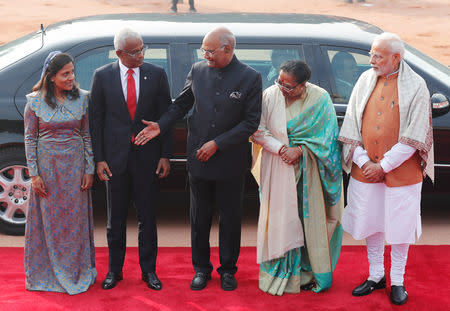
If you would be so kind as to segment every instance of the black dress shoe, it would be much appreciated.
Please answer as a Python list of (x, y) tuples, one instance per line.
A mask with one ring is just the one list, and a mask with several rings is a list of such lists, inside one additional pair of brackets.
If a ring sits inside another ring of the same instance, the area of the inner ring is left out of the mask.
[(105, 290), (114, 288), (119, 281), (123, 279), (123, 275), (122, 272), (118, 273), (112, 272), (108, 272), (106, 276), (106, 277), (102, 283), (102, 288), (105, 289)]
[(142, 273), (142, 280), (147, 283), (147, 284), (150, 289), (157, 290), (161, 290), (162, 288), (162, 284), (160, 280), (158, 278), (155, 272), (151, 272), (149, 273)]
[(315, 284), (314, 282), (310, 282), (310, 283), (302, 285), (300, 287), (301, 290), (306, 291), (312, 290), (314, 288)]
[(383, 277), (379, 282), (377, 282), (369, 280), (364, 281), (364, 282), (353, 290), (352, 295), (355, 296), (362, 296), (367, 295), (371, 293), (376, 289), (381, 289), (386, 288), (386, 280), (384, 276)]
[(211, 274), (210, 273), (196, 272), (191, 282), (190, 287), (191, 290), (201, 290), (205, 288), (207, 284), (207, 280), (208, 282), (211, 278)]
[(221, 274), (221, 286), (223, 290), (227, 291), (231, 291), (237, 288), (237, 282), (233, 274), (224, 272), (226, 273), (224, 273)]
[(391, 288), (390, 298), (393, 303), (397, 305), (401, 305), (407, 302), (408, 296), (408, 295), (403, 284), (402, 286), (392, 285)]

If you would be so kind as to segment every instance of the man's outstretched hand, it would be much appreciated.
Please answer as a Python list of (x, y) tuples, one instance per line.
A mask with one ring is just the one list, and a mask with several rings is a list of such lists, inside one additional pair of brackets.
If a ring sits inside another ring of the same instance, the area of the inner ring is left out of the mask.
[(160, 128), (158, 124), (158, 123), (150, 121), (142, 120), (142, 121), (146, 126), (143, 130), (139, 132), (137, 136), (135, 138), (134, 144), (139, 145), (143, 145), (145, 144), (152, 139), (160, 134)]

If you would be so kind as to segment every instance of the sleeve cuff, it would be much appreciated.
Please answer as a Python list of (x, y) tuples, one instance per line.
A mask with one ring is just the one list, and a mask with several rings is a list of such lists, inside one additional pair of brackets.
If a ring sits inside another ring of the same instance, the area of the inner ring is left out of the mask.
[(353, 155), (353, 162), (360, 168), (362, 168), (363, 165), (369, 161), (370, 161), (370, 159), (367, 154), (367, 151), (365, 150), (360, 146), (359, 146), (355, 148)]
[(384, 173), (389, 173), (393, 168), (385, 158), (384, 158), (380, 160), (380, 165), (382, 168)]

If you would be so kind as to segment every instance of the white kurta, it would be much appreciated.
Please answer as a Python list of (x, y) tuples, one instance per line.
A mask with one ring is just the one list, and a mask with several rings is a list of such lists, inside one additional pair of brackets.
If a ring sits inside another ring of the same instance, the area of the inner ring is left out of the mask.
[(387, 243), (392, 244), (414, 243), (416, 234), (419, 238), (421, 234), (421, 222), (420, 209), (421, 191), (422, 183), (399, 187), (388, 187), (383, 183), (364, 183), (352, 178), (350, 178), (347, 194), (348, 201), (342, 217), (342, 225), (344, 230), (349, 233), (357, 240), (365, 238), (379, 232), (384, 232)]
[[(385, 233), (385, 237), (388, 243), (393, 244), (414, 243), (416, 233), (419, 238), (421, 234), (420, 202), (421, 194), (421, 182), (417, 184), (398, 187), (388, 187), (383, 183), (363, 183), (351, 177), (347, 193), (348, 200), (348, 204), (344, 211), (342, 219), (342, 224), (345, 231), (350, 233), (356, 239), (362, 239), (380, 232)], [(380, 162), (385, 174), (396, 168), (413, 155), (416, 149), (410, 146), (398, 143), (385, 153), (383, 158)], [(366, 151), (362, 147), (358, 146), (353, 153), (353, 162), (361, 168), (369, 159)]]

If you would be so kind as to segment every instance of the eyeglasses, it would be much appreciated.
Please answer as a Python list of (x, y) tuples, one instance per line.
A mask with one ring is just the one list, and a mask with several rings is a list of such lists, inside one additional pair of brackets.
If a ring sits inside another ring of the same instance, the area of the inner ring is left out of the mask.
[(211, 51), (212, 50), (204, 50), (202, 47), (200, 50), (203, 55), (206, 56), (210, 57), (215, 55), (217, 52), (218, 51), (224, 48), (226, 46), (224, 45), (216, 49)]
[(121, 50), (121, 51), (129, 56), (134, 58), (138, 56), (142, 53), (142, 55), (145, 55), (145, 53), (148, 47), (147, 46), (143, 46), (140, 50), (134, 52), (130, 52), (123, 50)]
[(286, 91), (287, 92), (291, 92), (302, 83), (298, 83), (298, 84), (292, 87), (288, 86), (287, 86), (279, 81), (279, 79), (277, 79), (274, 81), (275, 85), (276, 85), (280, 88)]
[(375, 53), (369, 52), (369, 54), (370, 58), (371, 58), (377, 61), (381, 60), (383, 57), (382, 55)]

